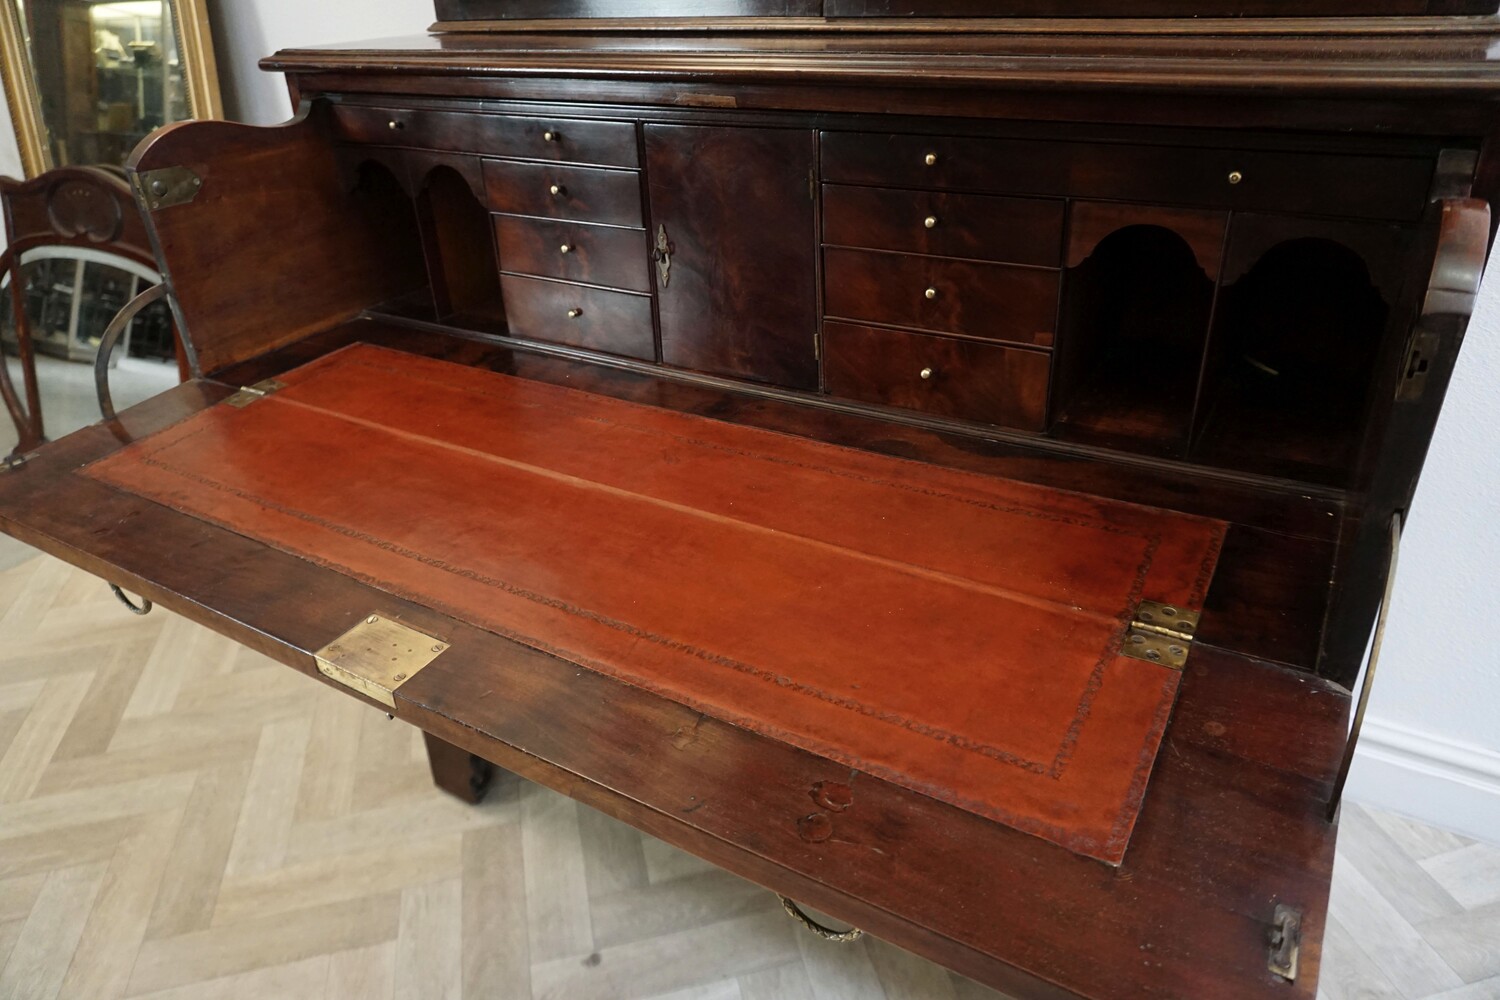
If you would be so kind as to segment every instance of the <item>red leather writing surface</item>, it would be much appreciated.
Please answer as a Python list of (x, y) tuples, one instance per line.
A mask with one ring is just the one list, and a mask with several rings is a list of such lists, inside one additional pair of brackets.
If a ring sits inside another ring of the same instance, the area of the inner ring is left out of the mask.
[(87, 468), (87, 474), (549, 652), (1103, 860), (1121, 860), (1178, 686), (1177, 672), (1116, 654), (1134, 607), (1143, 598), (1201, 607), (1223, 535), (1223, 523), (884, 457), (357, 344), (283, 376), (286, 388), (243, 409), (218, 405)]

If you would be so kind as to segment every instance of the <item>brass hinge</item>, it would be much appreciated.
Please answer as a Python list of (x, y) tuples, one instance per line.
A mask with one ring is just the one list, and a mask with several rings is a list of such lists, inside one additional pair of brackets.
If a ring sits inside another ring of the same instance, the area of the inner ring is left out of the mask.
[(225, 399), (224, 403), (238, 408), (242, 408), (281, 389), (285, 388), (285, 384), (275, 379), (267, 379), (249, 386), (242, 387), (236, 392)]
[(1200, 619), (1200, 612), (1153, 601), (1142, 601), (1136, 610), (1125, 637), (1121, 650), (1122, 655), (1144, 660), (1178, 670), (1185, 666)]
[(1402, 375), (1397, 387), (1396, 398), (1398, 402), (1410, 402), (1418, 400), (1422, 397), (1430, 368), (1441, 347), (1441, 338), (1436, 332), (1419, 328), (1412, 334)]
[(1273, 974), (1292, 982), (1297, 978), (1300, 953), (1301, 923), (1302, 916), (1300, 910), (1279, 903), (1275, 908), (1273, 922), (1266, 936), (1269, 944), (1268, 967)]
[(135, 175), (138, 195), (152, 211), (159, 210), (187, 203), (194, 199), (202, 187), (202, 179), (193, 171), (185, 167), (173, 166), (143, 172)]
[(449, 644), (385, 616), (371, 613), (349, 630), (314, 654), (320, 673), (388, 707), (395, 707), (394, 692), (449, 648)]

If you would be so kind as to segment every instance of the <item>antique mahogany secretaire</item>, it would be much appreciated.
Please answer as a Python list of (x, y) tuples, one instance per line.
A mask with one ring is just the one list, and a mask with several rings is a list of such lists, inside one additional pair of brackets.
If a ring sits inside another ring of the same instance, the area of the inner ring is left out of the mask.
[(0, 475), (4, 529), (426, 730), (438, 783), (473, 798), (491, 762), (549, 785), (761, 884), (1021, 998), (1313, 997), (1336, 831), (1335, 788), (1355, 686), (1399, 531), (1465, 329), (1491, 234), (1488, 205), (1499, 179), (1492, 0), (1060, 0), (441, 0), (429, 35), (359, 48), (284, 50), (263, 64), (288, 75), (298, 114), (279, 128), (196, 122), (163, 129), (137, 151), (129, 168), (193, 363), (190, 382), (100, 424), (16, 458)]

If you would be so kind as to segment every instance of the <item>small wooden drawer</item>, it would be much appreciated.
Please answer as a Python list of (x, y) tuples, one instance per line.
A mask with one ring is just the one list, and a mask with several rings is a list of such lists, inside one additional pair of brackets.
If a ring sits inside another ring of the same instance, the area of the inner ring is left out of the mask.
[(562, 279), (642, 292), (650, 292), (648, 245), (645, 231), (561, 221), (497, 215), (493, 217), (499, 253), (499, 265), (502, 271)]
[(1343, 154), (966, 137), (824, 132), (821, 140), (823, 180), (835, 183), (1027, 195), (1050, 195), (1205, 207), (1412, 220), (1423, 214), (1434, 164), (1422, 157)]
[(345, 141), (366, 144), (396, 145), (447, 151), (481, 151), (485, 145), (486, 135), (492, 133), (494, 117), (469, 113), (362, 106), (336, 103), (332, 108), (332, 120), (336, 136)]
[(508, 329), (513, 336), (556, 343), (648, 360), (655, 358), (651, 300), (648, 296), (542, 279), (506, 274), (501, 277)]
[(1039, 432), (1044, 426), (1050, 366), (1050, 353), (827, 321), (824, 326), (823, 350), (825, 387), (831, 395), (933, 414)]
[(423, 109), (384, 108), (361, 105), (333, 104), (332, 115), (336, 135), (344, 141), (366, 144), (397, 145), (444, 151), (458, 151), (517, 158), (635, 168), (640, 164), (635, 124), (629, 122), (543, 118)]
[(1049, 346), (1053, 343), (1058, 299), (1058, 272), (1054, 270), (831, 247), (825, 249), (825, 313), (830, 317), (943, 332), (1021, 344)]
[(643, 223), (639, 173), (631, 171), (493, 160), (485, 160), (483, 171), (489, 207), (495, 212), (639, 228)]
[(823, 189), (824, 243), (844, 246), (1057, 267), (1060, 263), (1064, 221), (1064, 203), (1060, 200), (1003, 197), (916, 190), (827, 185)]
[(628, 122), (498, 116), (495, 140), (484, 151), (507, 157), (634, 168), (639, 166), (639, 150), (635, 124)]

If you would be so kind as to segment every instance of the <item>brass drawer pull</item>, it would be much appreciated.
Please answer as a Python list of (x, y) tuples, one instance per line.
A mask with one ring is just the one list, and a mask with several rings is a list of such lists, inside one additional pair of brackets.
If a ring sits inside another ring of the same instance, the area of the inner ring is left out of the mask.
[(575, 319), (581, 317), (583, 310), (577, 307), (568, 309), (567, 314), (568, 318)]
[(1227, 179), (1229, 184), (1236, 185), (1240, 183), (1243, 179), (1243, 174), (1237, 170), (1229, 172)]
[(566, 195), (566, 188), (557, 184), (552, 184), (549, 189), (550, 194), (554, 196), (561, 197)]
[(924, 226), (928, 229), (934, 229), (938, 224), (938, 217), (929, 215), (924, 220)]
[(560, 135), (554, 131), (548, 130), (543, 133), (544, 142), (555, 142), (560, 141)]
[(393, 131), (405, 129), (405, 123), (398, 120), (390, 120), (388, 123), (388, 128)]
[(924, 157), (924, 163), (928, 166), (934, 166), (939, 161), (936, 153), (929, 152)]
[(921, 379), (931, 381), (935, 375), (935, 370), (931, 367), (924, 367), (919, 374)]
[(572, 252), (574, 248), (569, 244), (565, 243), (560, 246), (560, 252), (563, 254), (568, 254)]
[(924, 293), (924, 297), (928, 300), (933, 300), (937, 298), (938, 292), (936, 288), (932, 287), (928, 287)]

